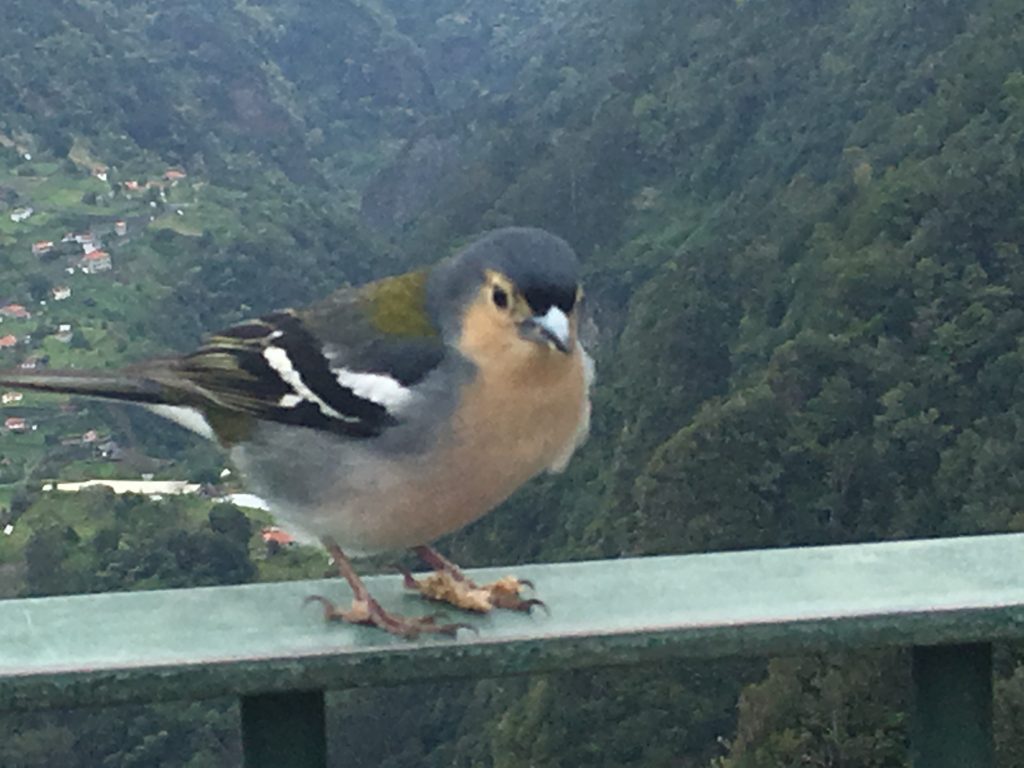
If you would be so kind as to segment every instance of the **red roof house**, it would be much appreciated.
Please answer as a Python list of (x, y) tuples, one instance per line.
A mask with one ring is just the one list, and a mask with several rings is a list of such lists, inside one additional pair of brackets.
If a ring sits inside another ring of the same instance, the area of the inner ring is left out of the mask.
[(23, 305), (17, 304), (10, 304), (0, 308), (0, 316), (13, 319), (27, 319), (31, 318), (31, 314)]
[(264, 542), (269, 545), (275, 545), (278, 547), (283, 547), (288, 546), (294, 543), (294, 538), (289, 534), (276, 526), (266, 526), (261, 531), (261, 537)]
[(110, 255), (106, 251), (100, 250), (95, 250), (83, 256), (79, 263), (80, 268), (87, 274), (94, 274), (112, 269), (112, 264)]
[(34, 256), (41, 256), (46, 254), (53, 250), (54, 244), (52, 241), (39, 241), (32, 244), (31, 251)]

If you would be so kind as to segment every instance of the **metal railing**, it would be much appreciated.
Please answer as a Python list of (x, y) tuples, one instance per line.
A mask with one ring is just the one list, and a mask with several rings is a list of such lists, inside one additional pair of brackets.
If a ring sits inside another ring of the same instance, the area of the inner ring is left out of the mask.
[[(326, 765), (324, 691), (448, 679), (492, 677), (645, 663), (668, 658), (782, 655), (866, 647), (911, 647), (916, 704), (912, 736), (913, 764), (919, 768), (988, 767), (993, 765), (991, 642), (1024, 637), (1024, 534), (964, 538), (523, 566), (515, 574), (532, 580), (551, 611), (530, 616), (503, 612), (469, 620), (479, 632), (460, 632), (459, 638), (403, 641), (366, 628), (324, 623), (319, 611), (302, 603), (309, 593), (346, 594), (342, 581), (302, 582), (0, 601), (0, 712), (235, 696), (240, 699), (245, 763), (249, 768)], [(431, 606), (403, 594), (399, 576), (369, 579), (371, 589), (386, 606), (409, 612), (431, 612)], [(505, 568), (471, 571), (480, 580), (504, 575)]]

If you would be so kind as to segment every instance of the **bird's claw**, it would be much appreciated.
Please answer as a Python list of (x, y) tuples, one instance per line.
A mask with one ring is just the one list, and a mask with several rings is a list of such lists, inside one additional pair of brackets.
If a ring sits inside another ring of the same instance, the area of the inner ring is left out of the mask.
[(394, 635), (408, 639), (414, 639), (421, 634), (439, 634), (454, 637), (460, 629), (477, 630), (465, 623), (439, 623), (436, 615), (421, 617), (408, 617), (386, 611), (373, 598), (353, 600), (352, 605), (348, 610), (341, 609), (332, 601), (321, 595), (311, 595), (305, 598), (304, 603), (319, 602), (323, 608), (324, 620), (330, 622), (343, 622), (368, 626), (374, 626)]
[(530, 613), (535, 606), (548, 610), (544, 602), (536, 598), (524, 599), (520, 596), (524, 588), (533, 588), (532, 582), (507, 576), (485, 585), (479, 585), (457, 572), (438, 570), (417, 579), (407, 568), (396, 566), (403, 576), (405, 587), (430, 600), (447, 603), (463, 610), (485, 614), (495, 608)]

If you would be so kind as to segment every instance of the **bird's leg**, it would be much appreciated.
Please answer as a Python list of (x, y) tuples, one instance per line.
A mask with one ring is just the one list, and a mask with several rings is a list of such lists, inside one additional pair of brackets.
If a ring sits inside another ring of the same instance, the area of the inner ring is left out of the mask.
[(417, 592), (428, 599), (448, 603), (461, 609), (484, 613), (496, 608), (528, 612), (535, 606), (545, 606), (539, 599), (524, 599), (520, 596), (524, 587), (534, 587), (531, 582), (507, 576), (489, 584), (479, 585), (464, 575), (461, 569), (430, 546), (422, 545), (411, 549), (434, 572), (418, 580), (408, 570), (402, 569), (406, 587)]
[(354, 569), (349, 559), (333, 540), (324, 538), (323, 542), (331, 556), (340, 576), (346, 580), (353, 592), (352, 606), (347, 610), (340, 609), (331, 601), (322, 595), (310, 595), (305, 601), (321, 603), (326, 621), (339, 621), (377, 627), (397, 636), (412, 639), (423, 633), (435, 633), (454, 636), (460, 628), (471, 628), (464, 624), (439, 624), (433, 616), (421, 617), (407, 617), (387, 612), (370, 594), (364, 583)]

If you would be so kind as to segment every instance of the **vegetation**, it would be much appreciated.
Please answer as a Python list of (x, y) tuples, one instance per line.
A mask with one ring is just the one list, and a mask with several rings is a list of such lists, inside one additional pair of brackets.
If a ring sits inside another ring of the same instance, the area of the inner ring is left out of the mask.
[[(1015, 0), (845, 3), (616, 0), (593, 5), (523, 0), (481, 8), (464, 0), (349, 2), (239, 2), (229, 8), (196, 3), (12, 2), (0, 9), (0, 99), (5, 150), (0, 150), (0, 206), (35, 204), (40, 213), (22, 224), (0, 220), (1, 299), (20, 300), (58, 279), (63, 263), (30, 262), (29, 244), (54, 230), (156, 209), (110, 277), (92, 276), (68, 301), (87, 345), (75, 357), (96, 365), (187, 346), (205, 329), (255, 311), (310, 298), (345, 278), (354, 281), (433, 258), (481, 229), (512, 222), (545, 226), (573, 241), (585, 258), (599, 372), (593, 438), (565, 476), (537, 481), (499, 511), (443, 544), (464, 565), (858, 541), (1024, 529), (1024, 345), (1024, 214), (1024, 18)], [(906, 766), (906, 664), (896, 653), (866, 653), (569, 675), (345, 694), (331, 716), (340, 760), (353, 766), (693, 766), (747, 768), (801, 765)], [(215, 524), (205, 508), (88, 496), (61, 506), (0, 484), (0, 502), (18, 510), (20, 535), (0, 551), (24, 593), (230, 582), (313, 573), (314, 555), (265, 562), (240, 518)], [(7, 718), (0, 762), (30, 765), (237, 765), (231, 709), (192, 705), (137, 710), (116, 730), (110, 713)], [(217, 460), (177, 432), (93, 406), (61, 417), (77, 432), (99, 423), (142, 452), (189, 472), (211, 471)], [(1024, 662), (1019, 648), (999, 649), (997, 710), (1001, 764), (1020, 763)], [(40, 418), (40, 432), (0, 438), (22, 477), (52, 476), (80, 457), (41, 451), (64, 427)], [(163, 199), (126, 199), (119, 184), (182, 166), (190, 175)], [(106, 186), (89, 173), (98, 161), (111, 167)], [(2, 325), (27, 331), (37, 318)], [(73, 351), (46, 344), (55, 359)]]

